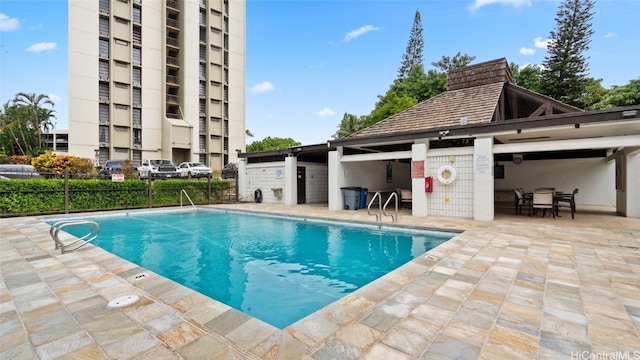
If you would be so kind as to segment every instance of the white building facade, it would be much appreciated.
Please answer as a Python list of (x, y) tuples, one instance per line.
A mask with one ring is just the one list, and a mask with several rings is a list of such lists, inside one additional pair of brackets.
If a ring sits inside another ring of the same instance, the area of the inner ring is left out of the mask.
[(171, 0), (159, 1), (129, 0), (102, 0), (96, 1), (70, 0), (68, 25), (69, 43), (69, 154), (92, 159), (101, 164), (110, 159), (129, 159), (138, 165), (144, 158), (166, 158), (178, 163), (184, 161), (198, 161), (218, 170), (228, 163), (237, 161), (237, 149), (245, 149), (245, 0)]

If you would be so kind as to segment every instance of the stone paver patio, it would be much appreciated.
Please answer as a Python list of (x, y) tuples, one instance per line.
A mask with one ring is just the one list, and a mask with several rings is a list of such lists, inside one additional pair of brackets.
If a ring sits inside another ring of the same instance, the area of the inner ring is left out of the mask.
[[(462, 231), (459, 235), (379, 279), (282, 330), (272, 326), (91, 245), (69, 254), (60, 254), (49, 235), (49, 225), (36, 217), (0, 219), (0, 255), (2, 280), (0, 287), (0, 359), (455, 359), (495, 359), (534, 358), (543, 359), (640, 358), (640, 219), (622, 218), (600, 210), (579, 209), (574, 221), (567, 212), (559, 219), (512, 216), (510, 209), (489, 222), (443, 218), (412, 218), (405, 210), (399, 219), (399, 226)], [(358, 222), (372, 222), (366, 211), (329, 211), (325, 205), (286, 206), (248, 203), (212, 206), (221, 208)], [(110, 300), (133, 293), (141, 298), (133, 305), (115, 309), (107, 306)]]

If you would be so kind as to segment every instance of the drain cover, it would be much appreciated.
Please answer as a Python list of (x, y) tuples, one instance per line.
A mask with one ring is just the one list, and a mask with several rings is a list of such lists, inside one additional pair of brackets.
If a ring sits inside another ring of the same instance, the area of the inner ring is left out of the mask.
[(139, 300), (139, 296), (135, 295), (126, 295), (128, 296), (123, 296), (115, 299), (111, 301), (108, 303), (108, 307), (115, 308), (119, 308), (123, 307), (128, 306), (135, 303)]

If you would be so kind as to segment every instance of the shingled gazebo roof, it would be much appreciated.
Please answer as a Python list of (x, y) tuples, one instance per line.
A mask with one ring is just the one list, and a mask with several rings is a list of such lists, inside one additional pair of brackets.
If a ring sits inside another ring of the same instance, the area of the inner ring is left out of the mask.
[(352, 140), (392, 136), (403, 134), (417, 133), (463, 126), (470, 126), (514, 119), (581, 111), (581, 110), (528, 90), (513, 84), (513, 78), (506, 59), (502, 58), (454, 70), (448, 73), (447, 86), (449, 90), (355, 133), (342, 140)]

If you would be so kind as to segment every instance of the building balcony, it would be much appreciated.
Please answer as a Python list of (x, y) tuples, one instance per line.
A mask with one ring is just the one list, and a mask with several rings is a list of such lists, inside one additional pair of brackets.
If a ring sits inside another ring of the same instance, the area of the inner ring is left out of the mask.
[(175, 104), (179, 104), (179, 96), (177, 95), (167, 95), (166, 98), (167, 103)]
[(176, 57), (168, 56), (167, 55), (166, 60), (167, 65), (176, 66), (174, 67), (179, 67), (180, 65), (179, 59)]
[(180, 44), (179, 39), (171, 37), (167, 37), (166, 40), (167, 45), (177, 48), (180, 48)]
[(167, 7), (177, 10), (179, 10), (178, 0), (167, 0), (166, 3)]
[(169, 84), (179, 85), (179, 80), (178, 76), (168, 75), (166, 75), (166, 82)]
[(179, 29), (179, 23), (177, 19), (167, 18), (166, 23), (166, 25), (175, 29)]

